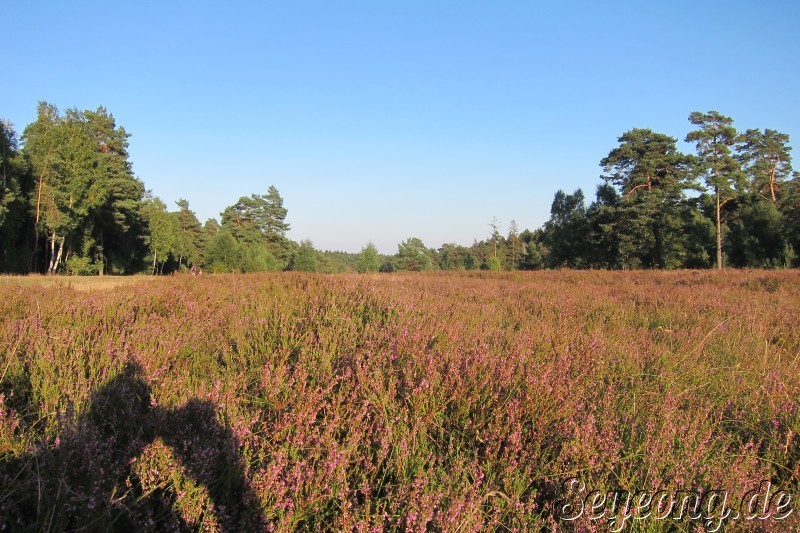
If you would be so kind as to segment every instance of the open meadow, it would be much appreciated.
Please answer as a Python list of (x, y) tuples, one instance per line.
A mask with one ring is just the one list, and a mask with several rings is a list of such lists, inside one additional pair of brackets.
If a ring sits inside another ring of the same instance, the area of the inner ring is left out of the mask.
[[(0, 530), (340, 530), (345, 531), (606, 530), (647, 531), (707, 529), (797, 531), (800, 527), (800, 280), (797, 271), (715, 271), (629, 272), (555, 271), (551, 272), (320, 275), (294, 273), (125, 278), (109, 287), (91, 287), (92, 280), (70, 285), (67, 278), (3, 279), (0, 283)], [(734, 512), (726, 516), (720, 499), (703, 498), (698, 516), (654, 504), (634, 517), (598, 497), (610, 490), (630, 494), (726, 491)], [(792, 500), (758, 496), (749, 523), (739, 502), (754, 488), (764, 493), (765, 482)]]

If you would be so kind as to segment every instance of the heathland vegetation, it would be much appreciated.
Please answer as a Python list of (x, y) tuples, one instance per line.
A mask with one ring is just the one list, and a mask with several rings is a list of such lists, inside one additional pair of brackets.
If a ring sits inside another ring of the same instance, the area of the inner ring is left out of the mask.
[[(696, 155), (680, 153), (677, 139), (645, 129), (630, 129), (600, 163), (605, 173), (588, 207), (582, 191), (555, 193), (549, 220), (539, 230), (520, 230), (513, 220), (505, 237), (495, 219), (490, 237), (467, 246), (446, 243), (436, 250), (411, 236), (389, 257), (368, 243), (360, 254), (316, 251), (311, 241), (291, 242), (283, 199), (275, 187), (244, 197), (202, 225), (184, 199), (172, 211), (134, 176), (127, 152), (128, 134), (105, 109), (61, 111), (41, 102), (36, 120), (18, 137), (10, 125), (0, 121), (0, 270), (11, 273), (128, 274), (197, 271), (254, 275), (89, 278), (7, 277), (0, 284), (0, 530), (270, 530), (425, 531), (594, 529), (686, 530), (694, 527), (798, 531), (800, 512), (786, 513), (785, 501), (753, 493), (771, 487), (793, 497), (800, 493), (800, 283), (794, 270), (713, 272), (712, 266), (784, 267), (797, 265), (800, 248), (800, 177), (792, 169), (788, 136), (771, 130), (735, 131), (731, 119), (715, 112), (691, 114), (686, 142), (696, 145)], [(636, 519), (597, 495), (642, 492), (703, 494), (704, 508), (640, 508)], [(762, 497), (756, 515), (738, 505), (748, 493)], [(713, 491), (728, 494), (740, 520), (726, 510)], [(478, 272), (563, 268), (562, 272)], [(387, 272), (327, 276), (306, 272)], [(574, 512), (588, 494), (589, 512)], [(654, 271), (606, 272), (589, 269)]]
[(313, 272), (427, 270), (521, 270), (546, 268), (663, 269), (734, 266), (765, 268), (795, 266), (800, 262), (800, 177), (792, 168), (788, 135), (769, 129), (737, 132), (731, 119), (715, 111), (691, 113), (686, 142), (694, 144), (696, 154), (681, 153), (674, 137), (637, 127), (620, 135), (617, 146), (600, 162), (604, 175), (589, 206), (582, 190), (555, 193), (549, 220), (541, 228), (521, 230), (513, 220), (505, 233), (494, 219), (490, 236), (469, 246), (447, 243), (432, 249), (413, 236), (399, 244), (395, 256), (382, 256), (368, 243), (360, 254), (316, 251), (311, 241), (296, 243), (287, 238), (286, 208), (276, 187), (243, 197), (222, 211), (219, 221), (213, 218), (201, 224), (185, 199), (178, 200), (174, 210), (147, 191), (142, 181), (134, 176), (127, 152), (129, 135), (106, 109), (61, 111), (42, 101), (35, 121), (25, 127), (19, 140), (13, 126), (0, 120), (0, 247), (0, 272), (94, 274), (169, 273), (194, 267), (216, 272), (248, 272), (290, 270)]
[[(78, 291), (66, 286), (40, 286), (26, 278), (5, 281), (0, 292), (0, 530), (206, 530), (469, 531), (616, 530), (667, 531), (725, 527), (730, 530), (798, 531), (798, 511), (778, 521), (778, 501), (756, 501), (757, 516), (774, 515), (748, 522), (725, 518), (720, 499), (697, 516), (689, 509), (652, 509), (646, 520), (612, 521), (610, 502), (569, 522), (577, 513), (557, 502), (591, 491), (727, 492), (733, 509), (750, 490), (800, 492), (800, 281), (794, 271), (676, 272), (407, 273), (326, 276), (298, 273), (156, 278), (97, 291)], [(574, 477), (584, 485), (565, 484)]]

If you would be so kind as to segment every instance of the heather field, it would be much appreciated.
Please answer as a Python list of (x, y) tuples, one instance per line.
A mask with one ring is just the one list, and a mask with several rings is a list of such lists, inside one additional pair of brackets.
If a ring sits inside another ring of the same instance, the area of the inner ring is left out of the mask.
[[(92, 288), (11, 279), (0, 282), (0, 531), (49, 530), (132, 531), (194, 530), (499, 531), (654, 531), (729, 530), (798, 531), (800, 511), (800, 275), (795, 271), (563, 272), (339, 275), (266, 274), (160, 278)], [(664, 507), (680, 490), (703, 496), (695, 508)], [(639, 496), (639, 509), (617, 504), (625, 494)], [(750, 510), (739, 504), (752, 495)]]

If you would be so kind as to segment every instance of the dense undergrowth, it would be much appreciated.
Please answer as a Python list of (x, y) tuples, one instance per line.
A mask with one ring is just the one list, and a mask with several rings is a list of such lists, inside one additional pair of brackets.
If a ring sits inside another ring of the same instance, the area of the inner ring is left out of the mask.
[[(702, 520), (631, 520), (623, 524), (583, 517), (565, 522), (556, 503), (568, 496), (565, 481), (575, 476), (590, 490), (725, 490), (740, 496), (767, 480), (800, 498), (800, 279), (796, 272), (563, 272), (513, 274), (271, 275), (180, 277), (92, 292), (9, 284), (0, 287), (0, 530), (246, 530), (263, 529), (457, 531), (487, 530), (608, 530), (619, 524), (638, 531), (685, 530), (703, 526)], [(754, 522), (769, 531), (797, 531), (799, 510), (785, 519)], [(723, 528), (750, 530), (755, 524), (728, 520)]]

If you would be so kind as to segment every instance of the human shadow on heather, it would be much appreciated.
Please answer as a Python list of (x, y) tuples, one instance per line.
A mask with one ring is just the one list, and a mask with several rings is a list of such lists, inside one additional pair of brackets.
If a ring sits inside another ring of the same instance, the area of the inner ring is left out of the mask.
[(151, 391), (138, 365), (127, 365), (123, 372), (92, 394), (88, 407), (69, 427), (63, 430), (56, 444), (21, 457), (0, 457), (0, 531), (189, 531), (202, 524), (202, 515), (194, 527), (186, 523), (176, 509), (177, 488), (173, 486), (146, 492), (134, 466), (142, 455), (144, 448), (159, 438), (169, 447), (187, 475), (207, 490), (217, 523), (223, 531), (257, 531), (265, 529), (258, 500), (244, 475), (236, 438), (231, 431), (218, 423), (212, 403), (195, 399), (176, 409), (164, 409), (151, 406)]

